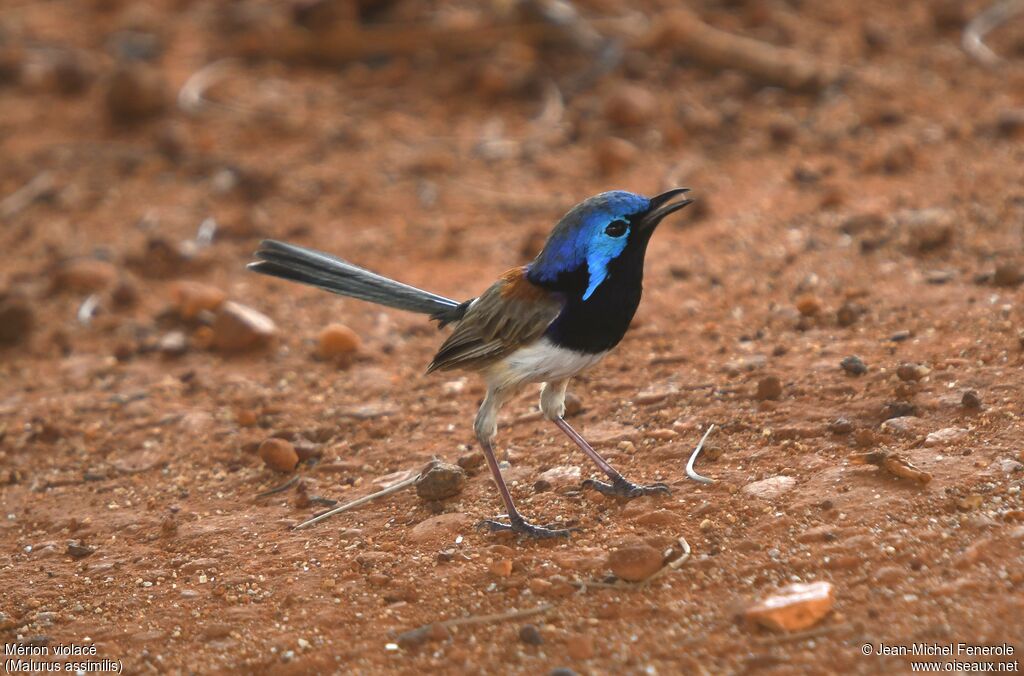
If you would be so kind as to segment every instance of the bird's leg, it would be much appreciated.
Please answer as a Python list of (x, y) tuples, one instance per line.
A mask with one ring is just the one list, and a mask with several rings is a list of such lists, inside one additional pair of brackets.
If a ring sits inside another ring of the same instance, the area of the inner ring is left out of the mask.
[(670, 492), (667, 485), (660, 483), (644, 486), (635, 484), (627, 480), (616, 470), (577, 432), (564, 419), (564, 397), (567, 380), (554, 383), (545, 383), (541, 398), (541, 407), (546, 417), (551, 420), (611, 479), (611, 483), (588, 479), (582, 485), (593, 488), (606, 495), (632, 498), (655, 494), (666, 494)]
[(666, 494), (670, 492), (669, 487), (663, 483), (657, 483), (649, 485), (641, 485), (635, 484), (626, 479), (616, 470), (580, 435), (562, 418), (554, 419), (555, 424), (611, 479), (611, 483), (588, 479), (583, 482), (583, 486), (592, 488), (606, 495), (630, 498), (640, 497), (645, 495)]
[(501, 474), (493, 449), (493, 442), (497, 429), (496, 422), (498, 410), (504, 398), (501, 390), (489, 389), (478, 413), (474, 427), (485, 457), (506, 509), (509, 520), (508, 524), (492, 519), (482, 521), (479, 525), (494, 532), (501, 531), (509, 531), (540, 539), (558, 537), (568, 537), (571, 531), (567, 529), (550, 529), (529, 523), (519, 512), (515, 506), (509, 490)]

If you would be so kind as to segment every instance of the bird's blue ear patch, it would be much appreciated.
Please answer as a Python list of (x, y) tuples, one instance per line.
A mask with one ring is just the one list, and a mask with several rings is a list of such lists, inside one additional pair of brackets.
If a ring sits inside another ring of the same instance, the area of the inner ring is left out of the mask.
[(627, 243), (628, 235), (615, 238), (609, 237), (598, 231), (592, 239), (589, 245), (586, 257), (589, 275), (588, 286), (582, 298), (585, 302), (598, 287), (608, 277), (608, 264), (622, 253)]

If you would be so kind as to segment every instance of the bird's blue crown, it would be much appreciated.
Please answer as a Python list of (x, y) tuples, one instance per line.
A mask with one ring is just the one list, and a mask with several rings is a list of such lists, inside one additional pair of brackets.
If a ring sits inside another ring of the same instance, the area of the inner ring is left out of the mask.
[(588, 285), (582, 297), (585, 302), (608, 276), (608, 265), (625, 250), (633, 227), (629, 218), (647, 211), (651, 201), (644, 196), (624, 191), (610, 191), (591, 197), (576, 205), (562, 218), (549, 237), (543, 250), (528, 267), (528, 279), (539, 282), (552, 282), (562, 274), (579, 270), (586, 264), (589, 276)]

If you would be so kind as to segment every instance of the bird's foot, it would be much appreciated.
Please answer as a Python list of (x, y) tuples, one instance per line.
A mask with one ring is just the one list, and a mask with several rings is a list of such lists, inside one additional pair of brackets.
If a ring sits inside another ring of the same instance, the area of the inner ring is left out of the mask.
[(605, 495), (632, 499), (647, 495), (670, 495), (670, 488), (665, 483), (657, 483), (645, 486), (635, 484), (623, 478), (619, 477), (610, 483), (592, 479), (585, 480), (582, 485), (585, 488), (592, 488)]
[(517, 514), (510, 516), (508, 524), (492, 519), (482, 520), (477, 527), (494, 532), (512, 532), (527, 536), (535, 539), (568, 538), (573, 530), (578, 530), (573, 528), (565, 529), (554, 529), (535, 525), (530, 523)]

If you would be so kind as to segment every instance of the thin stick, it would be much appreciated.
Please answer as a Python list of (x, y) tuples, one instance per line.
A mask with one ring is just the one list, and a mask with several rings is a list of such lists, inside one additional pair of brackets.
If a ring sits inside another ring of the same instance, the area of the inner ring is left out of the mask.
[(449, 627), (480, 624), (523, 618), (547, 612), (554, 607), (550, 604), (544, 604), (530, 609), (509, 611), (501, 613), (452, 619), (444, 621), (426, 624), (401, 633), (396, 638), (397, 643), (395, 647), (399, 646), (412, 647), (417, 646), (433, 638), (439, 638), (446, 635)]
[(700, 483), (707, 484), (714, 484), (715, 480), (698, 474), (694, 469), (694, 465), (697, 457), (703, 448), (705, 441), (714, 429), (715, 425), (711, 423), (698, 444), (692, 453), (688, 461), (685, 469), (687, 477)]
[(419, 479), (420, 473), (381, 490), (337, 507), (314, 517), (293, 527), (293, 530), (303, 529), (326, 519), (336, 514), (349, 510), (367, 503), (375, 499), (395, 493), (415, 483)]
[(987, 66), (994, 66), (1003, 59), (984, 43), (984, 39), (987, 34), (1015, 16), (1024, 11), (1024, 0), (1004, 0), (995, 4), (979, 14), (968, 23), (962, 35), (962, 47), (968, 54), (981, 63)]
[(284, 491), (299, 481), (300, 475), (296, 474), (281, 484), (266, 491), (260, 493), (255, 496), (256, 499), (267, 497)]
[(443, 621), (435, 624), (445, 627), (449, 627), (481, 624), (522, 618), (544, 613), (555, 607), (551, 604), (543, 604), (529, 609), (515, 610), (499, 613), (458, 618)]
[(44, 171), (37, 175), (26, 184), (0, 201), (0, 217), (9, 218), (34, 202), (54, 188), (55, 183), (50, 172)]

